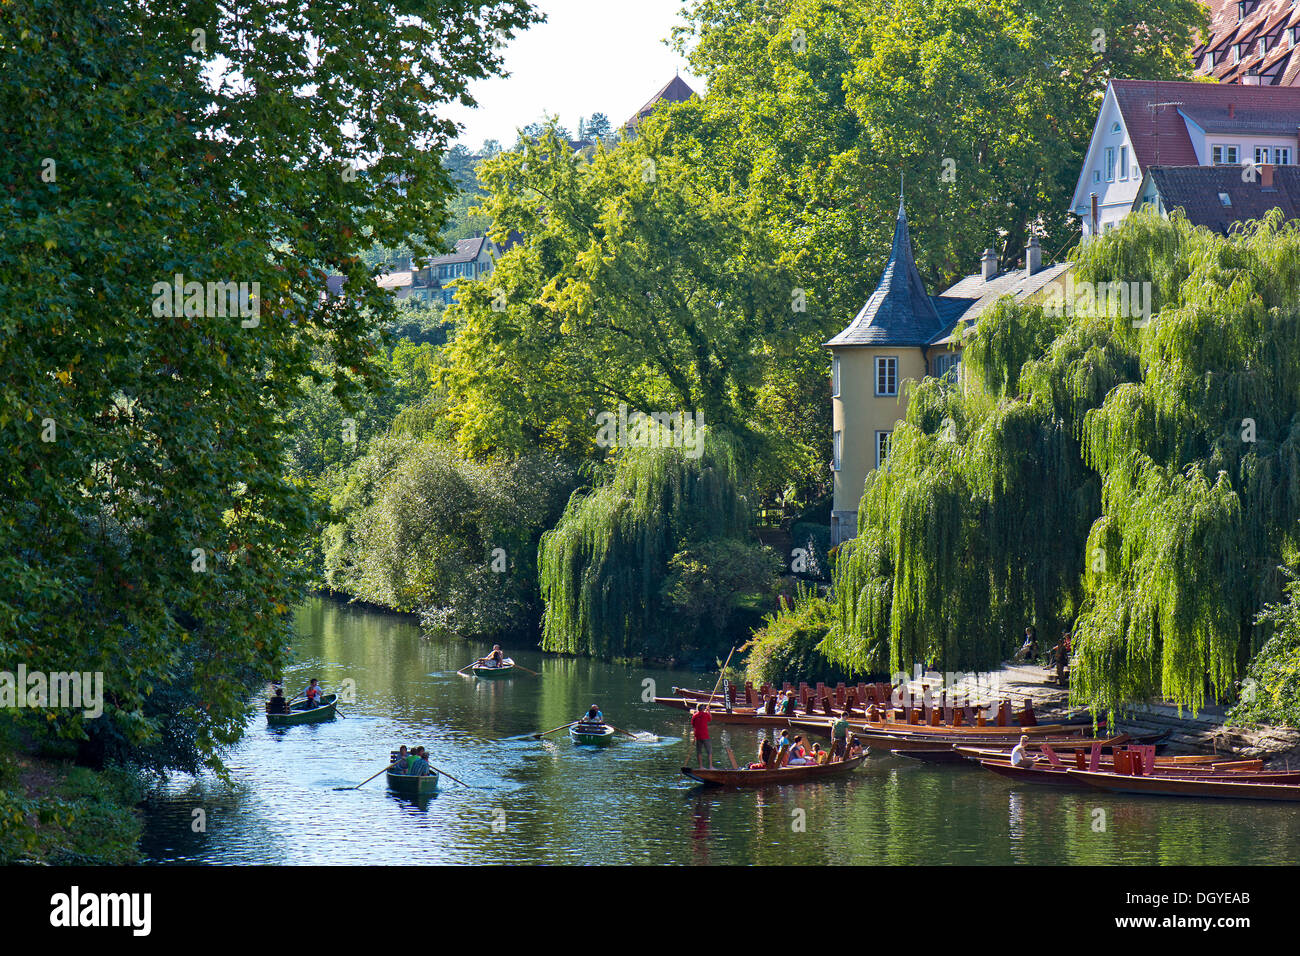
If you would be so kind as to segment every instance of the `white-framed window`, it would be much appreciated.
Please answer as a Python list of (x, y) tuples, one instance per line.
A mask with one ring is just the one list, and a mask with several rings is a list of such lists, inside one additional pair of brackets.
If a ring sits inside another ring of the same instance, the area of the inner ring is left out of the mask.
[(1233, 47), (1233, 63), (1235, 64), (1240, 62), (1242, 54), (1242, 48), (1243, 44), (1235, 44)]
[(1256, 146), (1254, 149), (1254, 161), (1256, 165), (1260, 165), (1268, 163), (1270, 150), (1268, 146)]
[(941, 377), (948, 376), (955, 381), (956, 375), (956, 370), (959, 365), (960, 359), (960, 355), (956, 353), (944, 353), (936, 355), (933, 364), (933, 375), (936, 377)]
[(1217, 144), (1211, 146), (1211, 153), (1212, 165), (1235, 165), (1239, 162), (1238, 145), (1231, 145)]
[(893, 356), (876, 356), (875, 361), (875, 395), (881, 397), (898, 396), (898, 358)]
[(1127, 180), (1129, 176), (1128, 147), (1122, 145), (1119, 149), (1119, 158), (1120, 180)]
[(1115, 179), (1115, 164), (1116, 160), (1114, 147), (1106, 147), (1105, 152), (1105, 178), (1106, 182), (1113, 182)]
[(1113, 134), (1118, 134), (1120, 131), (1120, 125), (1118, 121), (1113, 122), (1110, 128), (1110, 132)]
[(840, 358), (838, 355), (833, 357), (832, 362), (832, 397), (839, 397), (841, 392), (841, 384), (840, 375), (841, 369)]
[(1289, 165), (1291, 162), (1291, 149), (1288, 147), (1276, 147), (1274, 150), (1274, 163), (1278, 165)]
[(892, 432), (887, 430), (879, 430), (875, 432), (876, 461), (874, 466), (879, 469), (886, 460), (888, 455), (890, 438)]
[(841, 470), (842, 458), (842, 431), (837, 430), (833, 432), (833, 451), (832, 468), (835, 472)]
[(1093, 179), (1094, 183), (1099, 183), (1101, 180), (1101, 172), (1099, 168), (1093, 172)]

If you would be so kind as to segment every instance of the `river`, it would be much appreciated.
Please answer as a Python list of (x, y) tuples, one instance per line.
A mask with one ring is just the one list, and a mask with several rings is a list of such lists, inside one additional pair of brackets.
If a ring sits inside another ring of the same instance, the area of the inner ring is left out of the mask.
[[(314, 598), (298, 612), (294, 662), (285, 675), (287, 693), (318, 676), (329, 690), (351, 680), (356, 699), (331, 723), (272, 729), (254, 712), (245, 740), (227, 757), (230, 778), (175, 776), (152, 790), (145, 806), (144, 853), (156, 864), (438, 864), (469, 863), (652, 864), (1294, 864), (1300, 854), (1300, 806), (1124, 797), (1019, 785), (973, 767), (934, 766), (874, 753), (850, 778), (818, 784), (734, 792), (703, 788), (679, 774), (691, 747), (683, 714), (645, 702), (653, 691), (666, 696), (673, 686), (711, 686), (716, 675), (546, 656), (533, 649), (505, 648), (520, 665), (541, 673), (486, 683), (454, 673), (489, 647), (429, 639), (407, 619)], [(435, 765), (471, 786), (442, 779), (437, 795), (417, 801), (387, 792), (382, 775), (356, 791), (332, 789), (358, 783), (386, 765), (389, 750), (402, 743), (428, 746)], [(604, 748), (574, 745), (565, 733), (541, 742), (506, 739), (572, 721), (594, 702), (618, 728), (659, 735), (660, 741), (619, 740)], [(761, 732), (756, 728), (715, 729), (715, 759), (726, 761), (724, 743), (742, 760), (752, 759)]]

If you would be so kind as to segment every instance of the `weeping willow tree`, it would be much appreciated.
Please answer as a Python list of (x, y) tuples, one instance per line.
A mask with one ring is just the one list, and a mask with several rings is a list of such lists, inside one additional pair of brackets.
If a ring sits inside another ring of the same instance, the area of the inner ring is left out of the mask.
[(605, 657), (659, 656), (677, 652), (679, 638), (671, 634), (663, 591), (672, 557), (699, 542), (743, 541), (748, 532), (748, 511), (733, 443), (716, 429), (707, 430), (702, 453), (694, 458), (680, 447), (635, 447), (622, 449), (614, 456), (611, 476), (589, 493), (575, 493), (557, 526), (543, 536), (539, 549), (540, 584), (545, 607), (542, 647), (549, 651)]
[[(1087, 307), (1051, 314), (1041, 306), (1004, 301), (982, 317), (966, 344), (962, 385), (929, 380), (914, 388), (906, 422), (895, 430), (889, 461), (868, 479), (859, 512), (858, 537), (843, 548), (835, 575), (835, 623), (822, 648), (832, 660), (894, 670), (918, 662), (950, 669), (984, 669), (1003, 659), (1028, 623), (1047, 635), (1072, 626), (1077, 656), (1072, 689), (1078, 701), (1112, 709), (1159, 695), (1198, 709), (1209, 694), (1228, 695), (1270, 627), (1256, 615), (1280, 594), (1279, 561), (1294, 541), (1300, 512), (1300, 309), (1300, 232), (1275, 214), (1224, 239), (1185, 222), (1142, 213), (1076, 251), (1072, 283), (1090, 292)], [(1154, 304), (1149, 322), (1132, 307), (1142, 299)], [(1125, 297), (1102, 293), (1124, 282)]]

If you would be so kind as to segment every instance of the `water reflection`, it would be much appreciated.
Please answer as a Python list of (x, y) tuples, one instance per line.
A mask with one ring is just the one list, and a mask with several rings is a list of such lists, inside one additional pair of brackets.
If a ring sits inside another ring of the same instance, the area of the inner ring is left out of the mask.
[[(299, 612), (295, 663), (284, 676), (293, 690), (317, 676), (330, 688), (354, 680), (358, 699), (334, 722), (269, 730), (261, 713), (251, 713), (248, 736), (229, 760), (231, 780), (179, 777), (156, 789), (148, 803), (145, 851), (156, 862), (316, 864), (450, 863), (895, 864), (1067, 864), (1290, 863), (1300, 836), (1300, 807), (1141, 799), (1017, 785), (972, 767), (936, 766), (875, 754), (850, 778), (747, 792), (705, 788), (679, 774), (682, 765), (696, 762), (684, 715), (643, 701), (646, 678), (659, 686), (711, 686), (716, 674), (695, 675), (568, 658), (548, 658), (526, 648), (506, 647), (519, 664), (541, 673), (485, 682), (455, 672), (490, 647), (426, 639), (405, 619), (316, 600)], [(382, 774), (359, 790), (332, 789), (358, 783), (386, 765), (389, 751), (401, 743), (426, 745), (436, 765), (470, 786), (443, 779), (436, 794), (418, 798), (389, 793)], [(505, 739), (567, 724), (594, 702), (617, 727), (660, 735), (660, 741), (617, 740), (606, 747), (576, 747), (563, 731), (543, 741)], [(741, 764), (753, 760), (766, 728), (736, 727), (715, 735), (715, 763), (728, 767), (727, 745)], [(195, 830), (194, 810), (203, 810), (207, 826)], [(1095, 829), (1097, 809), (1105, 810), (1104, 827)]]

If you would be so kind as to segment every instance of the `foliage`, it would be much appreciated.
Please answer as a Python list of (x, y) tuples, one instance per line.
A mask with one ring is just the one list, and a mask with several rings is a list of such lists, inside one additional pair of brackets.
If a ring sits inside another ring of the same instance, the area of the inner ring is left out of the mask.
[[(103, 672), (108, 731), (139, 747), (161, 738), (167, 718), (181, 721), (197, 752), (209, 758), (243, 732), (248, 675), (277, 673), (289, 635), (288, 612), (305, 583), (295, 557), (316, 519), (307, 488), (283, 477), (282, 415), (320, 361), (342, 396), (355, 394), (381, 377), (373, 329), (392, 309), (359, 257), (363, 240), (392, 244), (440, 220), (451, 186), (440, 159), (455, 128), (433, 112), (497, 68), (500, 38), (536, 19), (522, 0), (287, 4), (251, 0), (235, 9), (208, 2), (10, 0), (0, 20), (1, 219), (5, 238), (0, 251), (0, 443), (7, 451), (0, 469), (0, 660), (24, 660), (31, 669)], [(257, 283), (257, 315), (214, 309), (200, 296), (170, 303), (160, 296), (178, 273), (188, 282)], [(77, 710), (54, 715), (51, 731), (77, 739), (85, 729)], [(149, 698), (164, 687), (177, 693), (171, 712), (149, 711)], [(343, 296), (323, 297), (325, 276), (344, 275)], [(373, 175), (350, 175), (365, 161)]]
[(897, 670), (917, 661), (957, 671), (990, 668), (1012, 649), (1017, 631), (1031, 622), (1048, 635), (1073, 624), (1076, 656), (1071, 689), (1078, 702), (1114, 709), (1158, 695), (1198, 709), (1208, 693), (1227, 695), (1269, 630), (1252, 619), (1279, 591), (1278, 561), (1293, 544), (1300, 513), (1300, 338), (1300, 231), (1275, 214), (1226, 238), (1145, 212), (1078, 251), (1072, 282), (1150, 282), (1156, 311), (1150, 324), (1116, 312), (1073, 315), (1064, 328), (1037, 305), (1004, 303), (981, 319), (965, 364), (964, 389), (928, 380), (914, 391), (906, 423), (895, 432), (888, 465), (869, 477), (859, 515), (859, 538), (845, 547), (836, 568), (837, 626), (825, 648), (832, 659)]
[(419, 613), (429, 629), (458, 636), (487, 638), (534, 629), (541, 616), (537, 598), (536, 544), (543, 530), (553, 525), (573, 484), (573, 470), (562, 462), (537, 456), (485, 464), (467, 461), (437, 442), (404, 438), (382, 438), (372, 441), (367, 453), (341, 476), (332, 504), (341, 520), (324, 531), (326, 582), (331, 588), (366, 602), (400, 611)]
[[(545, 607), (542, 648), (554, 652), (609, 657), (669, 657), (694, 637), (673, 627), (673, 615), (665, 614), (666, 602), (699, 594), (699, 585), (688, 583), (689, 542), (711, 542), (715, 545), (704, 557), (714, 559), (725, 551), (742, 556), (751, 570), (732, 582), (732, 588), (752, 585), (763, 560), (742, 542), (748, 527), (748, 507), (742, 493), (734, 442), (711, 428), (701, 457), (691, 458), (680, 447), (622, 448), (613, 461), (613, 474), (588, 493), (574, 495), (556, 527), (542, 536), (539, 552), (540, 584)], [(676, 582), (670, 582), (670, 561), (677, 555)], [(716, 608), (724, 593), (708, 595)]]
[(740, 595), (755, 593), (766, 595), (773, 591), (782, 566), (781, 558), (769, 548), (736, 538), (689, 542), (669, 560), (667, 575), (661, 588), (661, 599), (686, 632), (695, 632), (709, 626), (716, 633), (725, 633), (735, 602)]
[(1235, 725), (1264, 723), (1300, 728), (1300, 606), (1296, 603), (1300, 595), (1300, 582), (1294, 571), (1288, 571), (1291, 579), (1285, 588), (1287, 601), (1267, 605), (1257, 618), (1257, 623), (1268, 626), (1273, 633), (1251, 662), (1241, 689), (1238, 703), (1228, 715), (1228, 721)]
[(764, 682), (778, 685), (785, 681), (795, 682), (813, 677), (830, 681), (849, 680), (863, 672), (831, 662), (820, 648), (832, 629), (835, 619), (834, 606), (808, 586), (800, 582), (793, 597), (781, 597), (778, 611), (765, 616), (763, 626), (743, 649), (749, 652), (746, 677), (757, 685)]

